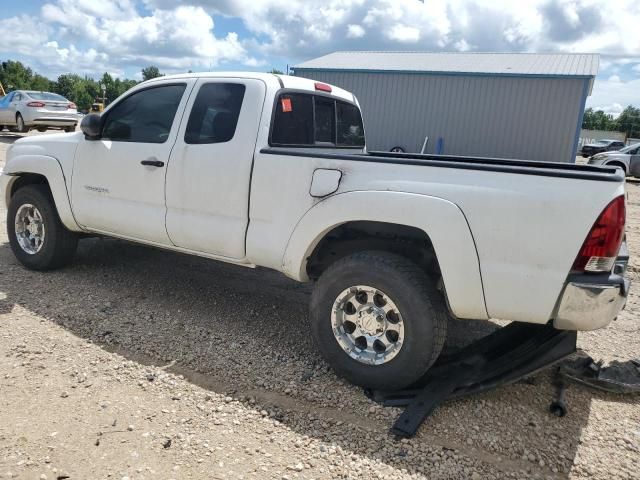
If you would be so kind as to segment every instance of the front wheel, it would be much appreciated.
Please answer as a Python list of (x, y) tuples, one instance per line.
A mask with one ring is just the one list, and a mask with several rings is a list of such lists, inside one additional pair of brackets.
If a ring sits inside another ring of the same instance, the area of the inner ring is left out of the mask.
[(441, 351), (446, 337), (447, 313), (442, 296), (435, 287), (433, 281), (414, 263), (403, 257), (385, 252), (371, 251), (353, 254), (335, 262), (320, 277), (312, 294), (310, 312), (312, 334), (324, 357), (337, 373), (355, 384), (365, 387), (384, 390), (396, 390), (409, 386), (420, 378), (436, 360)]
[(75, 132), (76, 128), (76, 127), (75, 123), (73, 126), (66, 127), (65, 126), (64, 131), (69, 133), (71, 132)]
[(12, 251), (18, 260), (29, 269), (38, 270), (48, 270), (63, 267), (71, 261), (76, 251), (78, 238), (76, 234), (66, 229), (60, 220), (50, 193), (46, 186), (38, 184), (25, 186), (17, 191), (10, 200), (7, 216), (7, 230)]

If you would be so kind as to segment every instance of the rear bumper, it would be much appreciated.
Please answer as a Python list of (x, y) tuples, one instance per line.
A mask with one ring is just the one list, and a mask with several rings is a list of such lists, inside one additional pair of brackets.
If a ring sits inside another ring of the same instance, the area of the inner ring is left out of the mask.
[(612, 274), (595, 275), (583, 274), (570, 275), (559, 300), (553, 324), (557, 329), (586, 331), (604, 327), (614, 320), (626, 304), (630, 283), (624, 276), (628, 260), (626, 245), (624, 243)]
[(78, 123), (78, 118), (66, 117), (39, 117), (34, 119), (29, 122), (24, 122), (28, 125), (54, 126), (67, 127)]

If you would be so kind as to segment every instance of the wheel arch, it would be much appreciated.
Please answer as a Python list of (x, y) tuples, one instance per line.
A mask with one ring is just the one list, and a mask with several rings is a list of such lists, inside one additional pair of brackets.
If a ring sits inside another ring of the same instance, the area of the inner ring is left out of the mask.
[(364, 222), (369, 225), (386, 225), (397, 226), (403, 232), (413, 232), (427, 241), (426, 247), (433, 249), (434, 258), (442, 276), (448, 303), (453, 314), (460, 318), (488, 319), (484, 297), (478, 256), (472, 235), (463, 213), (458, 206), (442, 198), (413, 193), (380, 191), (359, 191), (334, 195), (315, 205), (300, 219), (291, 235), (282, 260), (282, 269), (288, 276), (301, 281), (309, 281), (309, 262), (322, 244), (338, 229)]
[(23, 155), (12, 158), (6, 165), (3, 175), (6, 179), (3, 183), (5, 205), (9, 205), (11, 198), (19, 188), (31, 184), (47, 184), (54, 201), (54, 205), (63, 224), (68, 230), (77, 231), (82, 230), (75, 220), (71, 207), (65, 176), (59, 163), (55, 158), (44, 155)]
[(629, 169), (627, 165), (623, 162), (619, 160), (614, 160), (604, 164), (604, 165), (621, 167), (626, 175), (627, 174)]

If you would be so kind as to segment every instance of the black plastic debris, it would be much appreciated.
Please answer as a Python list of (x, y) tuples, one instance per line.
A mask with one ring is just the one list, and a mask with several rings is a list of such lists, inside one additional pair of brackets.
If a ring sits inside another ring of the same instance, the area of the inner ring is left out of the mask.
[(583, 351), (580, 351), (575, 355), (561, 363), (558, 368), (558, 376), (569, 381), (585, 385), (591, 388), (613, 393), (628, 394), (635, 394), (640, 393), (640, 359), (632, 359), (624, 362), (613, 361), (605, 365), (602, 360), (597, 362)]
[(485, 391), (505, 384), (512, 383), (558, 362), (576, 351), (577, 332), (557, 330), (550, 325), (541, 325), (518, 323), (512, 323), (452, 354), (441, 357), (421, 379), (408, 389), (395, 392), (365, 390), (369, 398), (385, 406), (407, 407), (393, 425), (392, 432), (401, 437), (412, 437), (424, 421), (440, 403), (448, 399), (456, 398)]

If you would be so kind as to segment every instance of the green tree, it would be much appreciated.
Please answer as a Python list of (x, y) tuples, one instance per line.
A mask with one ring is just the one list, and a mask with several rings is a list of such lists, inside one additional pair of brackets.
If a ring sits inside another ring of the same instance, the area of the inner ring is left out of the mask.
[(54, 90), (55, 86), (55, 82), (53, 82), (47, 78), (39, 74), (34, 74), (31, 80), (29, 88), (33, 90), (40, 91), (50, 91)]
[(149, 80), (150, 79), (159, 77), (164, 75), (159, 71), (159, 70), (157, 66), (149, 66), (142, 69), (142, 75), (143, 81)]
[(275, 68), (272, 68), (271, 70), (266, 73), (278, 74), (280, 75), (284, 74), (284, 72)]
[(616, 120), (617, 130), (624, 132), (629, 137), (636, 138), (640, 138), (640, 109), (629, 105), (622, 112)]
[(0, 64), (0, 81), (4, 86), (7, 91), (19, 89), (30, 89), (33, 75), (32, 70), (18, 61), (7, 60)]
[(584, 113), (582, 128), (589, 129), (610, 131), (616, 129), (616, 122), (612, 115), (608, 114), (601, 110), (594, 111), (592, 108), (587, 108)]

